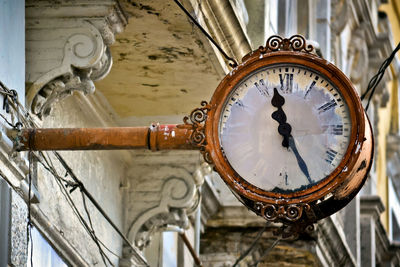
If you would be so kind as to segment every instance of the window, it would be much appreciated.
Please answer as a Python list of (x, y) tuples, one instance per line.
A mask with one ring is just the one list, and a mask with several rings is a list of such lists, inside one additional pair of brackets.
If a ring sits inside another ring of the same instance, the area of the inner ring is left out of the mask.
[[(33, 246), (31, 246), (31, 243), (29, 244), (28, 257), (28, 261), (27, 266), (32, 267), (30, 259), (32, 254), (32, 260), (33, 266), (50, 267), (66, 267), (68, 266), (55, 251), (50, 245), (42, 236), (36, 228), (32, 226), (32, 238), (31, 242), (33, 241)], [(33, 247), (33, 250), (30, 248)]]
[(163, 257), (162, 266), (165, 267), (177, 267), (177, 233), (173, 232), (164, 232), (162, 233), (163, 241)]
[(392, 178), (389, 178), (388, 184), (388, 188), (389, 208), (388, 207), (389, 215), (389, 236), (391, 241), (400, 241), (400, 204), (398, 192), (395, 187), (393, 183)]
[(276, 35), (278, 32), (278, 21), (277, 16), (278, 8), (278, 4), (277, 0), (271, 0), (273, 1), (268, 1), (266, 7), (266, 16), (265, 25), (266, 23), (265, 32), (266, 38), (267, 38), (272, 35)]

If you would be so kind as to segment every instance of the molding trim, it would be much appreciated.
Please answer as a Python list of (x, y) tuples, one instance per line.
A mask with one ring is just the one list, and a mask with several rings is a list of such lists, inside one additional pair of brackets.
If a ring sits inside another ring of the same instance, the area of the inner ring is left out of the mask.
[[(208, 0), (204, 1), (198, 0), (187, 0), (191, 5), (192, 10), (189, 11), (195, 13), (198, 20), (201, 25), (206, 28), (209, 33), (223, 49), (228, 55), (235, 59), (240, 64), (242, 57), (252, 51), (251, 45), (245, 32), (237, 17), (230, 1), (228, 0)], [(213, 46), (212, 46), (219, 61), (226, 74), (229, 72), (228, 64), (218, 50)]]
[(334, 219), (334, 215), (325, 219), (318, 223), (318, 226), (316, 231), (317, 235), (317, 244), (318, 258), (322, 263), (323, 259), (331, 265), (338, 266), (357, 266), (356, 260), (353, 256), (349, 247), (348, 246), (342, 229), (338, 227), (338, 223)]
[(398, 266), (400, 259), (400, 248), (399, 244), (395, 244), (391, 243), (388, 237), (385, 229), (381, 222), (380, 218), (380, 214), (385, 210), (385, 208), (380, 197), (376, 195), (366, 195), (360, 197), (360, 216), (368, 217), (372, 218), (374, 222), (375, 240), (375, 247), (376, 251), (375, 256), (377, 265)]
[(61, 233), (63, 232), (52, 224), (46, 216), (36, 205), (32, 205), (31, 208), (34, 225), (39, 231), (47, 240), (56, 251), (70, 264), (77, 266), (88, 267), (91, 265), (86, 261), (84, 260), (76, 250)]
[(385, 208), (379, 195), (364, 195), (360, 197), (360, 216), (372, 216), (375, 220), (376, 221), (380, 221), (380, 217), (381, 213), (385, 210)]

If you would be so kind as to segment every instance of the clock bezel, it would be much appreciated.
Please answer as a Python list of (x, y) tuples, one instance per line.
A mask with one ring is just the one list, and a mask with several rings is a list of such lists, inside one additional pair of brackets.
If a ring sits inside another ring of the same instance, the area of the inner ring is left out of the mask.
[[(244, 62), (235, 69), (223, 79), (215, 91), (209, 104), (210, 108), (205, 125), (205, 132), (209, 156), (221, 177), (230, 188), (240, 195), (252, 200), (272, 204), (284, 204), (307, 203), (320, 199), (332, 192), (340, 186), (348, 176), (347, 170), (352, 170), (358, 159), (357, 152), (357, 146), (361, 144), (364, 140), (365, 122), (363, 109), (357, 93), (349, 79), (334, 65), (319, 57), (309, 53), (293, 51), (277, 51), (269, 53), (264, 53), (259, 49), (244, 58)], [(345, 154), (336, 168), (332, 171), (330, 175), (322, 179), (312, 186), (306, 189), (287, 193), (279, 193), (266, 191), (248, 182), (243, 178), (233, 169), (228, 160), (224, 155), (221, 149), (219, 129), (220, 118), (222, 114), (223, 109), (228, 97), (238, 84), (252, 73), (257, 72), (261, 69), (276, 64), (282, 65), (287, 64), (296, 64), (315, 71), (328, 78), (341, 94), (348, 107), (351, 123), (351, 127), (349, 144)]]

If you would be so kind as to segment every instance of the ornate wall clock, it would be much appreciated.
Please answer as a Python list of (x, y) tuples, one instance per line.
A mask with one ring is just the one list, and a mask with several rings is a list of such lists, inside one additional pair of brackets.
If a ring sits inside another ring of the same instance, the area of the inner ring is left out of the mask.
[(282, 222), (296, 228), (304, 228), (316, 221), (330, 215), (345, 206), (357, 193), (365, 181), (372, 162), (373, 139), (369, 122), (365, 114), (356, 91), (349, 80), (337, 67), (312, 53), (314, 47), (307, 45), (303, 37), (296, 35), (287, 40), (273, 35), (267, 42), (266, 47), (261, 47), (243, 58), (243, 63), (231, 71), (218, 86), (209, 104), (203, 104), (203, 108), (195, 110), (192, 114), (192, 121), (206, 123), (193, 132), (193, 141), (201, 147), (206, 160), (214, 164), (215, 169), (241, 202), (266, 220)]
[(202, 107), (195, 109), (182, 125), (157, 125), (146, 127), (99, 129), (25, 129), (16, 133), (16, 150), (137, 149), (149, 148), (153, 150), (168, 149), (200, 149), (207, 162), (211, 163), (231, 190), (244, 205), (269, 221), (280, 222), (289, 227), (283, 227), (281, 234), (288, 236), (305, 230), (316, 221), (332, 214), (342, 208), (358, 193), (365, 181), (372, 163), (373, 139), (370, 123), (363, 109), (358, 95), (349, 79), (335, 66), (313, 53), (313, 47), (307, 44), (303, 37), (296, 35), (288, 39), (275, 36), (270, 37), (265, 46), (245, 56), (240, 65), (235, 67), (219, 84), (209, 104), (202, 102)]

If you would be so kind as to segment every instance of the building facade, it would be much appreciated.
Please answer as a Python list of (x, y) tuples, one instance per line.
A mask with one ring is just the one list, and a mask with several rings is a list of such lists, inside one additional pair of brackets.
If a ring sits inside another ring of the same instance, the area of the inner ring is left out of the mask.
[[(14, 134), (21, 126), (43, 128), (143, 126), (158, 122), (165, 124), (178, 123), (204, 100), (208, 101), (223, 77), (230, 72), (229, 63), (173, 1), (147, 0), (74, 0), (68, 1), (0, 0), (0, 73), (2, 106), (0, 124), (0, 266), (196, 266), (196, 254), (204, 266), (232, 266), (251, 247), (250, 251), (238, 266), (400, 266), (400, 192), (399, 81), (399, 56), (395, 57), (374, 94), (368, 112), (375, 138), (374, 162), (366, 184), (361, 191), (346, 208), (317, 224), (314, 230), (296, 239), (278, 240), (273, 232), (279, 225), (264, 222), (241, 204), (197, 151), (88, 151), (28, 153), (15, 151), (19, 141)], [(264, 44), (270, 35), (288, 36), (300, 33), (317, 48), (322, 57), (338, 66), (352, 81), (360, 95), (364, 93), (371, 78), (400, 41), (400, 4), (394, 0), (186, 0), (181, 2), (230, 57), (240, 62), (244, 55)]]

